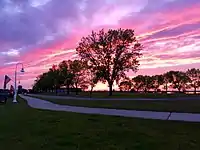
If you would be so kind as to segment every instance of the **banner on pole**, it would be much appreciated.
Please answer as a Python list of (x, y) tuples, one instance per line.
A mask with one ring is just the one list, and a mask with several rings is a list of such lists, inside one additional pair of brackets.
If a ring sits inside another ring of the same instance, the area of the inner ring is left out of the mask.
[(11, 78), (9, 76), (5, 75), (4, 84), (4, 89), (6, 89), (6, 85), (11, 81)]

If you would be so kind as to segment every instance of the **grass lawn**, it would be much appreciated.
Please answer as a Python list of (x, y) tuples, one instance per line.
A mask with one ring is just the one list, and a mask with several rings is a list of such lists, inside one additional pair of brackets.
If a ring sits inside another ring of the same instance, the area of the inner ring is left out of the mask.
[[(199, 96), (200, 98), (200, 95), (187, 94), (181, 93), (170, 94), (162, 93), (139, 93), (123, 92), (113, 92), (113, 95), (112, 96), (108, 96), (108, 92), (93, 92), (92, 97), (95, 98), (171, 98), (188, 97), (194, 97)], [(78, 96), (81, 97), (90, 97), (90, 93), (88, 92), (80, 92)], [(56, 95), (56, 93), (43, 93), (41, 94), (48, 95)], [(70, 93), (70, 96), (76, 96), (75, 93)], [(65, 94), (59, 93), (59, 95), (67, 95)]]
[[(173, 97), (171, 98), (178, 97), (195, 96), (197, 95), (186, 94), (182, 93), (171, 94), (161, 93), (139, 93), (123, 92), (113, 92), (113, 95), (111, 96), (112, 97), (108, 96), (108, 92), (93, 92), (92, 97), (102, 98), (166, 98)], [(82, 92), (78, 95), (83, 96), (90, 97), (89, 92)]]
[(151, 100), (139, 101), (141, 100), (136, 101), (132, 100), (69, 100), (50, 98), (43, 98), (39, 96), (34, 96), (34, 97), (50, 101), (57, 104), (75, 106), (81, 106), (99, 108), (114, 108), (118, 109), (137, 110), (142, 110), (161, 111), (180, 112), (187, 112), (200, 113), (200, 100), (190, 100), (188, 96), (188, 100), (173, 100), (169, 101), (169, 100), (162, 101), (154, 100), (156, 101)]
[(200, 150), (200, 123), (190, 123), (166, 121), (135, 119), (131, 118), (115, 117), (95, 115), (87, 115), (74, 113), (45, 111), (29, 108), (23, 100), (19, 98), (19, 103), (15, 104), (9, 103), (5, 105), (0, 105), (0, 149), (3, 150), (65, 150), (74, 150), (78, 149), (83, 150), (126, 150), (145, 150), (149, 149), (158, 150)]

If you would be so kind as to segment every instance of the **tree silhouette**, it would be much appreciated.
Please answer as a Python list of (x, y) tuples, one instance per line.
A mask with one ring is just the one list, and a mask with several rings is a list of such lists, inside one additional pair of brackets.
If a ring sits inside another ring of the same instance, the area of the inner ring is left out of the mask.
[(171, 87), (175, 89), (179, 89), (178, 90), (180, 93), (182, 89), (183, 92), (186, 88), (186, 85), (189, 81), (190, 83), (190, 78), (188, 76), (185, 72), (177, 71), (170, 71), (165, 74), (165, 75), (167, 79), (168, 82), (171, 83)]
[(69, 66), (71, 62), (72, 61), (62, 61), (59, 65), (59, 72), (62, 83), (63, 84), (66, 86), (67, 90), (67, 94), (69, 95), (70, 91), (70, 86), (74, 85), (73, 84), (73, 80), (75, 76), (70, 70), (70, 66)]
[(89, 73), (88, 70), (88, 66), (86, 62), (84, 61), (79, 60), (75, 60), (73, 61), (69, 61), (69, 66), (70, 72), (74, 75), (73, 82), (74, 85), (76, 89), (76, 96), (78, 93), (78, 88), (84, 88), (84, 89), (89, 86), (89, 83), (87, 79)]
[(131, 70), (135, 72), (139, 66), (139, 62), (137, 58), (140, 56), (140, 51), (142, 48), (141, 44), (138, 43), (134, 34), (134, 30), (130, 29), (125, 29), (127, 30), (122, 29), (114, 30), (111, 29), (106, 32), (104, 30), (100, 30), (97, 34), (97, 32), (92, 32), (92, 34), (86, 37), (83, 37), (76, 50), (82, 60), (86, 61), (91, 68), (98, 74), (100, 81), (107, 82), (109, 86), (109, 94), (111, 97), (112, 93), (112, 87), (114, 82), (118, 83), (119, 82), (121, 78), (125, 78), (126, 76), (125, 72)]
[(190, 81), (190, 86), (194, 88), (194, 93), (196, 94), (197, 89), (200, 87), (200, 70), (198, 69), (193, 68), (191, 69), (187, 69), (189, 70), (185, 73), (189, 76), (191, 83)]
[(58, 68), (55, 68), (54, 65), (51, 69), (50, 67), (48, 74), (47, 72), (47, 77), (48, 81), (46, 82), (48, 82), (52, 85), (54, 90), (55, 90), (55, 91), (57, 95), (57, 90), (60, 86), (60, 79), (59, 72)]
[(53, 65), (52, 68), (48, 69), (50, 70), (37, 77), (37, 79), (35, 81), (34, 87), (33, 85), (34, 90), (39, 91), (37, 90), (42, 91), (46, 91), (52, 89), (50, 90), (55, 90), (56, 94), (57, 92), (57, 88), (59, 88), (60, 84), (59, 70)]
[(162, 75), (156, 75), (152, 76), (152, 87), (153, 87), (155, 92), (157, 92), (160, 86), (164, 84), (165, 83), (164, 78), (164, 76)]
[(95, 73), (96, 72), (91, 69), (93, 68), (88, 68), (88, 74), (87, 79), (90, 86), (90, 97), (92, 97), (93, 90), (97, 83), (98, 83), (99, 79), (98, 75)]
[(143, 75), (139, 75), (137, 76), (132, 79), (133, 83), (133, 85), (134, 89), (138, 92), (140, 90), (144, 91), (145, 83), (145, 79)]
[(168, 72), (167, 72), (163, 74), (164, 80), (164, 87), (166, 91), (166, 93), (167, 93), (169, 86), (168, 88), (168, 84), (172, 83), (171, 84), (173, 83), (173, 78), (174, 80), (173, 75), (175, 71), (170, 71)]
[(119, 87), (120, 91), (130, 91), (133, 85), (133, 83), (129, 80), (127, 80), (129, 79), (125, 80), (121, 82), (120, 81)]
[(33, 90), (36, 91), (42, 91), (47, 89), (50, 88), (48, 84), (50, 83), (45, 81), (47, 81), (46, 78), (47, 73), (42, 73), (44, 74), (40, 75), (37, 77), (33, 86)]
[(142, 77), (144, 77), (144, 91), (147, 92), (154, 88), (154, 78), (151, 76), (146, 76), (148, 75)]

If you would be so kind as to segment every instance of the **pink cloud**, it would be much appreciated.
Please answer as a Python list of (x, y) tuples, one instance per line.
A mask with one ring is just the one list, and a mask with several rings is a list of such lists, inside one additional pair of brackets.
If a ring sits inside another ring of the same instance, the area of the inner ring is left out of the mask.
[[(144, 46), (143, 55), (139, 72), (137, 74), (150, 74), (161, 73), (173, 69), (179, 69), (183, 70), (192, 67), (199, 67), (200, 61), (200, 26), (198, 26), (200, 22), (199, 16), (200, 14), (200, 3), (195, 4), (185, 5), (181, 7), (170, 9), (160, 9), (157, 11), (148, 12), (145, 8), (149, 5), (144, 1), (138, 4), (137, 8), (133, 1), (126, 3), (119, 0), (120, 4), (116, 3), (110, 3), (108, 4), (103, 1), (98, 9), (95, 10), (90, 7), (96, 4), (92, 3), (91, 5), (87, 2), (88, 12), (86, 8), (82, 13), (78, 14), (77, 20), (72, 23), (70, 30), (66, 37), (63, 37), (59, 40), (47, 41), (45, 45), (39, 45), (33, 46), (24, 52), (19, 51), (19, 57), (3, 58), (7, 64), (8, 65), (0, 66), (0, 74), (3, 78), (3, 74), (7, 74), (13, 78), (15, 67), (14, 62), (23, 62), (25, 67), (26, 73), (21, 77), (21, 81), (26, 87), (30, 87), (37, 76), (47, 70), (53, 64), (57, 64), (63, 60), (72, 59), (77, 57), (75, 50), (77, 43), (81, 37), (90, 34), (92, 30), (98, 30), (102, 28), (108, 29), (109, 28), (131, 28), (135, 29), (137, 37)], [(132, 10), (128, 8), (133, 8), (132, 6), (136, 7)], [(68, 29), (62, 28), (66, 32)], [(132, 76), (136, 75), (134, 74), (128, 73)], [(65, 20), (61, 22), (67, 22)], [(58, 27), (61, 27), (60, 23)]]

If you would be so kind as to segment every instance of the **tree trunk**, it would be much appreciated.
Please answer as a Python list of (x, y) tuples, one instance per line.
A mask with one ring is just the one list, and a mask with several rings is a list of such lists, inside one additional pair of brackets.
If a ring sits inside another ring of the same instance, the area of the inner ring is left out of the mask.
[(56, 95), (58, 95), (57, 87), (56, 86), (55, 91)]
[(178, 82), (178, 90), (180, 94), (181, 92), (181, 86)]
[(178, 90), (180, 94), (181, 92), (181, 87), (178, 86)]
[(113, 92), (112, 89), (113, 91), (112, 87), (113, 83), (109, 83), (109, 96), (112, 96)]
[(76, 83), (76, 95), (78, 95), (78, 85)]
[(70, 91), (69, 85), (68, 83), (67, 88), (67, 95), (71, 94), (70, 93), (70, 92), (69, 89)]
[(167, 82), (165, 86), (167, 87), (165, 87), (166, 89), (166, 95), (168, 90)]
[(194, 90), (194, 94), (198, 93), (197, 92), (197, 89), (195, 85)]
[(154, 92), (157, 93), (158, 93), (158, 88), (156, 88)]
[(92, 86), (90, 92), (90, 99), (92, 96), (92, 94), (94, 86)]

